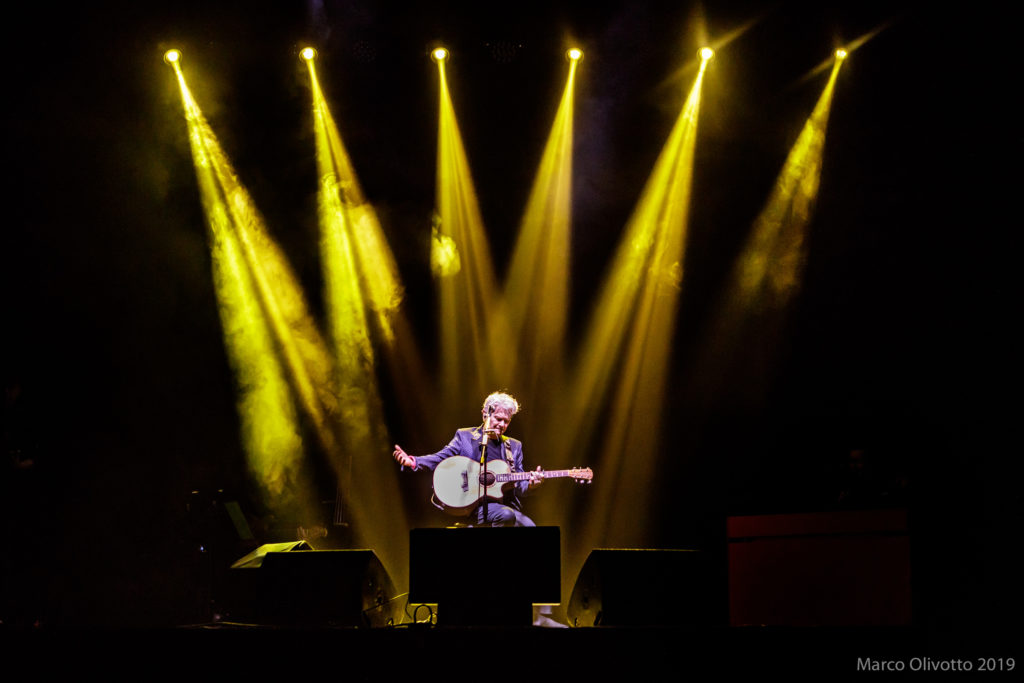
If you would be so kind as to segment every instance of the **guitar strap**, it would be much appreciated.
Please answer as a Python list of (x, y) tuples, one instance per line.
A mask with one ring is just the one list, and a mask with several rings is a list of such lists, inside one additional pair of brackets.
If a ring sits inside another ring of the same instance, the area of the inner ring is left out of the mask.
[(508, 465), (510, 472), (514, 472), (514, 458), (511, 447), (511, 441), (504, 437), (502, 437), (503, 445), (504, 458)]

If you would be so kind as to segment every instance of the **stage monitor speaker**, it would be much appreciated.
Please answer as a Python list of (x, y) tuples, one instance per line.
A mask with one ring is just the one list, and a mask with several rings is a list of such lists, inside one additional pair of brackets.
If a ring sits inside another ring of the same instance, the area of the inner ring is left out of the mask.
[(287, 552), (312, 550), (312, 547), (305, 541), (298, 541), (264, 544), (235, 562), (231, 566), (232, 569), (244, 568), (257, 568), (262, 566), (266, 554), (270, 552)]
[(532, 622), (532, 604), (559, 604), (561, 594), (560, 534), (558, 527), (482, 527), (478, 528), (435, 528), (413, 529), (410, 533), (410, 602), (438, 604), (438, 626), (507, 625), (528, 625)]
[(594, 549), (581, 569), (569, 603), (567, 613), (571, 625), (580, 627), (599, 626), (687, 626), (708, 624), (708, 573), (702, 551), (678, 549)]
[(273, 625), (371, 627), (384, 626), (397, 620), (400, 607), (395, 600), (396, 592), (390, 577), (372, 550), (313, 550), (304, 542), (265, 545), (235, 563), (229, 573), (230, 596), (228, 613), (230, 620)]

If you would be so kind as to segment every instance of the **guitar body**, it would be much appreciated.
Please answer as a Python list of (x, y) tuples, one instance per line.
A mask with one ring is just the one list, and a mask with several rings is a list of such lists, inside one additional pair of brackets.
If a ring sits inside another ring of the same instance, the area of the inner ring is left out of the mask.
[(503, 499), (503, 487), (511, 482), (498, 480), (498, 475), (506, 475), (510, 473), (510, 466), (504, 460), (492, 460), (487, 462), (487, 473), (485, 482), (482, 466), (476, 460), (463, 456), (452, 456), (440, 462), (434, 471), (433, 478), (434, 497), (445, 507), (446, 512), (455, 515), (466, 515), (485, 498), (499, 500)]

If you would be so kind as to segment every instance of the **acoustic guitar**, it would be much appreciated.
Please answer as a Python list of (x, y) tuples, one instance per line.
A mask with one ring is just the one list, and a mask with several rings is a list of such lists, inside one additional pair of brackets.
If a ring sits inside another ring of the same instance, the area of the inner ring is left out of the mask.
[[(485, 498), (501, 501), (505, 488), (517, 482), (531, 479), (531, 472), (513, 472), (505, 460), (488, 460), (486, 475), (478, 461), (464, 456), (453, 456), (441, 461), (434, 470), (433, 479), (434, 496), (446, 512), (455, 515), (466, 515)], [(574, 479), (579, 483), (590, 483), (593, 478), (592, 468), (540, 471), (544, 479), (566, 477)]]

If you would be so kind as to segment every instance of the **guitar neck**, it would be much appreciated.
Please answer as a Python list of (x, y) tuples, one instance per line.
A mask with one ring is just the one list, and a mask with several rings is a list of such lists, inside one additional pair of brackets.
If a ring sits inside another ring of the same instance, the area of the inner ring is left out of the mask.
[[(531, 477), (531, 472), (517, 472), (513, 473), (500, 474), (495, 477), (498, 482), (514, 482), (527, 480)], [(541, 472), (545, 479), (563, 477), (575, 477), (579, 475), (576, 470), (542, 470)]]

